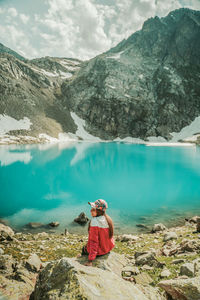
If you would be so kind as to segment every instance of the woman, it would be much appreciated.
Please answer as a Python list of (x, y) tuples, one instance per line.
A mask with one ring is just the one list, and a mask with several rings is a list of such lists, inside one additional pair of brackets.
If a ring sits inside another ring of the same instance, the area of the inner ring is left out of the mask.
[(110, 216), (106, 215), (106, 210), (108, 206), (106, 201), (102, 199), (98, 199), (94, 202), (88, 202), (91, 206), (91, 210), (90, 210), (92, 218), (89, 223), (88, 227), (88, 231), (89, 235), (87, 245), (83, 246), (81, 255), (88, 255), (88, 262), (85, 263), (86, 266), (92, 266), (92, 262), (95, 260), (96, 256), (104, 255), (110, 252), (114, 248), (115, 244), (113, 235), (114, 233), (114, 229), (113, 222)]

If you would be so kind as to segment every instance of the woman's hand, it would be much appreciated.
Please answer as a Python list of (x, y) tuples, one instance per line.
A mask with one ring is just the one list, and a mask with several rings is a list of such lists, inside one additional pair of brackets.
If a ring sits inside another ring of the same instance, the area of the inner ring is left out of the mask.
[(83, 265), (88, 266), (92, 266), (92, 261), (88, 261)]

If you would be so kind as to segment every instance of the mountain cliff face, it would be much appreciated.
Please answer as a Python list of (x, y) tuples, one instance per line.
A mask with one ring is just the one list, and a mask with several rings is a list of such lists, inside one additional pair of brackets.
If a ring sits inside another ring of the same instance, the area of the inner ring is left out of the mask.
[(142, 30), (136, 32), (126, 40), (124, 40), (112, 49), (86, 62), (76, 75), (62, 83), (63, 103), (82, 117), (87, 120), (87, 130), (103, 138), (114, 138), (118, 136), (122, 138), (129, 136), (145, 139), (150, 136), (161, 136), (167, 139), (171, 138), (170, 132), (179, 131), (200, 115), (200, 16), (200, 12), (187, 9), (180, 9), (172, 12), (163, 18), (151, 18), (144, 22)]
[[(79, 60), (67, 58), (46, 57), (29, 60), (22, 57), (10, 49), (0, 44), (0, 133), (14, 135), (22, 134), (37, 137), (41, 132), (57, 138), (60, 132), (67, 132), (76, 133), (77, 127), (74, 116), (81, 122), (85, 121), (85, 129), (91, 134), (104, 139), (110, 139), (130, 137), (140, 138), (147, 141), (149, 137), (161, 136), (169, 141), (172, 137), (171, 132), (178, 132), (184, 127), (190, 124), (195, 118), (200, 116), (200, 12), (184, 8), (170, 12), (166, 17), (161, 18), (157, 17), (151, 18), (144, 22), (142, 29), (136, 32), (113, 48), (85, 62)], [(29, 126), (24, 125), (17, 129), (11, 126), (9, 131), (1, 128), (2, 121), (6, 115), (18, 121), (22, 120), (29, 121)]]

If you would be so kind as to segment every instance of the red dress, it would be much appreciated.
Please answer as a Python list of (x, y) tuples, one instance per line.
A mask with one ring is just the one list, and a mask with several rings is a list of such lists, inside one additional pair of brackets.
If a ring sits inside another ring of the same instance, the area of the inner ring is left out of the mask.
[(102, 255), (108, 253), (115, 245), (114, 238), (109, 238), (109, 226), (105, 216), (101, 215), (103, 216), (92, 217), (92, 218), (90, 225), (89, 234), (87, 245), (87, 251), (89, 254), (88, 258), (89, 260), (93, 260), (95, 259), (97, 255)]

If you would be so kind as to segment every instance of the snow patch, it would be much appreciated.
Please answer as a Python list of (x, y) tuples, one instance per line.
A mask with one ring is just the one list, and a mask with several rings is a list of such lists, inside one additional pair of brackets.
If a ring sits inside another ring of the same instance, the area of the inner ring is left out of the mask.
[(187, 143), (175, 142), (177, 143), (173, 142), (175, 143), (169, 142), (159, 142), (161, 143), (157, 142), (148, 142), (147, 141), (146, 146), (182, 146), (180, 147), (185, 146), (194, 146), (196, 145), (191, 143)]
[(77, 113), (71, 112), (71, 116), (73, 119), (78, 128), (76, 132), (76, 136), (80, 137), (85, 140), (100, 141), (102, 140), (98, 137), (96, 137), (90, 134), (86, 131), (84, 127), (85, 127), (85, 120), (84, 120), (78, 116), (75, 114)]
[(3, 135), (11, 130), (17, 130), (24, 129), (29, 130), (32, 123), (29, 118), (25, 117), (23, 119), (17, 120), (12, 117), (11, 117), (7, 115), (3, 114), (4, 115), (0, 115), (0, 135)]
[(62, 71), (59, 71), (62, 78), (68, 78), (72, 77), (72, 74), (70, 73), (66, 73)]
[(131, 98), (131, 96), (127, 94), (125, 94), (126, 97)]
[(117, 88), (111, 85), (107, 84), (107, 86), (113, 89), (115, 89)]
[(124, 49), (123, 51), (116, 53), (111, 56), (106, 57), (108, 58), (117, 59), (120, 59), (121, 54), (126, 51)]
[(133, 143), (140, 144), (145, 144), (145, 141), (139, 138), (127, 137), (122, 139), (118, 137), (116, 138), (112, 141), (123, 142)]
[(184, 139), (192, 136), (196, 134), (200, 133), (200, 116), (198, 117), (196, 117), (193, 122), (189, 125), (182, 128), (180, 132), (176, 132), (170, 133), (173, 137), (170, 141), (171, 142), (175, 142), (181, 139), (183, 140)]

